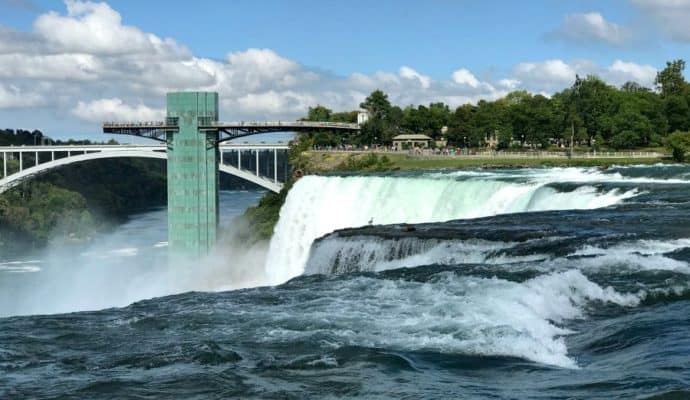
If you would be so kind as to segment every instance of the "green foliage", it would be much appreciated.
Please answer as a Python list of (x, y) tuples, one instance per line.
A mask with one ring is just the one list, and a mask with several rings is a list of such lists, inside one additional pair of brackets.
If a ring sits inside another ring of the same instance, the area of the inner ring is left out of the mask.
[(672, 152), (673, 160), (680, 162), (684, 162), (686, 158), (686, 154), (690, 149), (690, 132), (686, 132), (676, 131), (668, 136), (666, 139), (666, 146), (670, 148)]
[(680, 59), (667, 62), (666, 68), (658, 72), (655, 81), (655, 83), (660, 90), (663, 97), (680, 96), (687, 94), (688, 90), (688, 86), (683, 76), (683, 71), (685, 68), (685, 61)]
[(65, 167), (26, 182), (0, 195), (0, 249), (5, 252), (22, 247), (41, 247), (51, 238), (67, 238), (71, 240), (87, 239), (95, 230), (104, 228), (109, 221), (119, 221), (134, 212), (154, 206), (165, 205), (167, 192), (165, 162), (157, 160), (127, 159), (114, 159), (85, 162)]
[(342, 163), (335, 168), (338, 170), (351, 172), (366, 171), (386, 171), (391, 169), (392, 164), (389, 158), (385, 155), (380, 157), (373, 153), (369, 153), (362, 155), (351, 155)]
[(246, 210), (244, 215), (252, 227), (252, 230), (249, 237), (244, 238), (250, 242), (255, 242), (259, 240), (267, 240), (271, 238), (274, 228), (278, 221), (280, 209), (284, 203), (288, 192), (293, 184), (290, 180), (282, 189), (279, 193), (267, 192), (262, 198), (257, 206), (251, 207)]
[(87, 207), (86, 199), (82, 195), (46, 182), (29, 182), (11, 190), (0, 196), (0, 222), (6, 235), (14, 234), (26, 238), (35, 245), (43, 244), (52, 237), (67, 237), (82, 238), (91, 233), (93, 226), (93, 218)]
[(317, 107), (309, 107), (308, 114), (306, 121), (319, 121), (326, 122), (331, 119), (332, 110), (320, 105), (315, 106)]
[(360, 105), (360, 107), (368, 112), (370, 119), (377, 120), (386, 120), (389, 114), (391, 108), (391, 104), (388, 99), (388, 95), (380, 90), (374, 90)]

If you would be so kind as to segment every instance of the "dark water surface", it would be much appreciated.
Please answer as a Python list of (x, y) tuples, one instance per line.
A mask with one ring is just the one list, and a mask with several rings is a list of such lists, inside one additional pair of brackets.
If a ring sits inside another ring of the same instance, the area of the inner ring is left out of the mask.
[[(304, 274), (280, 285), (214, 293), (190, 292), (140, 301), (125, 307), (65, 314), (5, 317), (0, 320), (0, 398), (10, 398), (200, 398), (377, 398), (612, 399), (690, 399), (690, 167), (660, 166), (613, 169), (603, 172), (586, 171), (590, 178), (548, 182), (549, 192), (539, 192), (528, 201), (546, 205), (584, 193), (582, 199), (594, 205), (590, 190), (608, 195), (630, 193), (609, 207), (599, 208), (523, 212), (429, 224), (370, 226), (339, 231), (316, 241), (311, 250)], [(492, 181), (532, 185), (534, 179), (519, 171), (487, 171)], [(161, 239), (151, 237), (151, 247)], [(452, 177), (461, 181), (476, 178)]]

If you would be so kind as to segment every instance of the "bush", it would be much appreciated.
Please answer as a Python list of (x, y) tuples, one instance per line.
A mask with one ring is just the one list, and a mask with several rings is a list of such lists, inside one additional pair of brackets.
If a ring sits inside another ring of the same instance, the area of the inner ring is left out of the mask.
[(684, 162), (686, 157), (686, 153), (690, 150), (690, 132), (685, 132), (677, 131), (669, 135), (666, 139), (666, 146), (671, 149), (673, 160), (680, 162)]

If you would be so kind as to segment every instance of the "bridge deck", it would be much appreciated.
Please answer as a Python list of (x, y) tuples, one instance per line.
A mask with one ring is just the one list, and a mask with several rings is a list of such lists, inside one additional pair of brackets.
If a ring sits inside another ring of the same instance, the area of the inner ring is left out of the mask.
[[(321, 131), (344, 132), (354, 132), (360, 130), (360, 125), (356, 123), (322, 122), (306, 121), (283, 121), (261, 122), (256, 121), (222, 122), (211, 121), (207, 124), (199, 124), (199, 131), (217, 131), (226, 135), (220, 138), (221, 141), (228, 140), (240, 137), (264, 133), (281, 132), (308, 132)], [(102, 127), (105, 134), (122, 134), (146, 137), (163, 141), (167, 133), (176, 132), (178, 128), (176, 124), (163, 121), (150, 121), (146, 122), (105, 122)]]
[[(145, 151), (165, 151), (167, 146), (163, 144), (145, 145), (132, 145), (128, 144), (108, 145), (96, 145), (38, 145), (34, 146), (30, 145), (24, 146), (0, 146), (0, 153), (24, 153), (47, 152), (80, 152), (103, 151), (134, 150)], [(288, 144), (279, 142), (277, 143), (228, 143), (226, 142), (219, 145), (219, 150), (285, 150), (289, 148)]]

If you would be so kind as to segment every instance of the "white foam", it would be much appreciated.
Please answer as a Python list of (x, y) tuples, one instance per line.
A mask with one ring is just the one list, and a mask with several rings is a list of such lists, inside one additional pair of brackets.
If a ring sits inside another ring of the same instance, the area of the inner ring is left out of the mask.
[[(438, 222), (464, 218), (475, 218), (515, 212), (573, 209), (587, 209), (610, 206), (639, 194), (637, 190), (621, 191), (617, 189), (602, 191), (586, 186), (570, 192), (559, 192), (545, 184), (558, 181), (559, 174), (552, 175), (552, 181), (543, 179), (529, 183), (521, 182), (511, 182), (492, 178), (457, 180), (452, 175), (446, 178), (412, 177), (328, 177), (307, 176), (299, 180), (291, 190), (280, 212), (280, 217), (270, 244), (266, 267), (266, 275), (270, 284), (278, 284), (303, 273), (312, 242), (317, 238), (339, 229), (368, 225), (370, 221), (375, 224)], [(529, 176), (530, 172), (525, 172), (522, 177)]]
[(367, 236), (344, 237), (330, 236), (313, 245), (305, 270), (305, 274), (323, 274), (362, 271), (376, 272), (393, 269), (426, 265), (493, 264), (502, 264), (543, 260), (549, 256), (537, 254), (522, 256), (512, 256), (496, 253), (514, 247), (516, 243), (481, 240), (450, 240), (409, 238), (395, 239), (383, 239)]
[[(302, 312), (297, 315), (289, 312), (273, 318), (274, 323), (259, 334), (266, 341), (293, 340), (314, 335), (327, 336), (333, 346), (353, 345), (415, 351), (432, 351), (450, 354), (517, 357), (541, 363), (575, 369), (577, 364), (569, 355), (564, 336), (574, 333), (563, 326), (565, 321), (584, 317), (585, 309), (589, 302), (598, 301), (629, 307), (636, 306), (641, 298), (636, 294), (621, 294), (609, 287), (603, 288), (590, 281), (576, 269), (564, 272), (548, 274), (523, 282), (458, 276), (451, 273), (441, 273), (427, 282), (381, 280), (361, 277), (336, 282), (320, 290), (319, 295), (301, 303)], [(310, 329), (294, 329), (294, 325)], [(275, 308), (266, 311), (276, 312)]]
[(654, 240), (642, 240), (620, 243), (607, 248), (588, 245), (577, 250), (568, 256), (588, 256), (576, 262), (582, 268), (591, 269), (612, 268), (610, 267), (623, 268), (630, 270), (664, 270), (690, 274), (690, 265), (686, 262), (663, 256), (667, 253), (690, 247), (690, 239), (685, 238), (668, 241)]
[(41, 271), (41, 267), (34, 265), (8, 265), (9, 263), (4, 264), (0, 264), (0, 272), (15, 273), (32, 273)]

